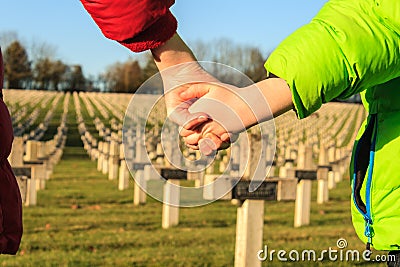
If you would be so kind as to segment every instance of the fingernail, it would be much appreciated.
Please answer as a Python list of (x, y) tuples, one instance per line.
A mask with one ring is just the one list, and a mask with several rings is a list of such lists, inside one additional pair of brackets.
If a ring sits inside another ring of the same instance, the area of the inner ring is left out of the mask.
[(208, 118), (206, 116), (202, 115), (198, 117), (198, 119), (204, 121), (204, 120), (208, 120)]
[(205, 138), (204, 140), (205, 144), (211, 149), (214, 150), (218, 149), (217, 148), (216, 144), (213, 142), (214, 141), (208, 138)]
[(208, 147), (209, 147), (213, 150), (217, 149), (216, 148), (216, 146), (214, 142), (210, 140), (205, 141), (207, 142)]
[(224, 142), (231, 140), (230, 139), (230, 135), (227, 133), (225, 133), (221, 135), (220, 139)]
[(204, 145), (200, 146), (200, 149), (199, 147), (201, 154), (202, 154), (206, 156), (210, 155), (212, 153), (212, 149), (210, 147), (209, 148), (207, 144), (203, 144)]

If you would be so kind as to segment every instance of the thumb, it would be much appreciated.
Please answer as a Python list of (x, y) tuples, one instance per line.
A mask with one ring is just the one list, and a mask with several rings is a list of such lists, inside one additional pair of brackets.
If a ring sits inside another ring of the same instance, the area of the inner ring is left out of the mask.
[(187, 108), (183, 108), (177, 107), (169, 116), (169, 118), (174, 122), (185, 129), (190, 130), (192, 130), (198, 127), (205, 122), (211, 119), (209, 117), (206, 113), (201, 112), (191, 113), (190, 113)]
[(205, 95), (210, 91), (210, 84), (206, 83), (195, 83), (197, 84), (192, 84), (192, 85), (182, 92), (181, 91), (180, 97), (185, 100), (187, 100), (195, 98), (200, 98)]
[(182, 121), (181, 124), (182, 127), (187, 130), (194, 130), (206, 122), (210, 120), (210, 118), (207, 113), (197, 112), (197, 113), (189, 114), (188, 113), (184, 121)]

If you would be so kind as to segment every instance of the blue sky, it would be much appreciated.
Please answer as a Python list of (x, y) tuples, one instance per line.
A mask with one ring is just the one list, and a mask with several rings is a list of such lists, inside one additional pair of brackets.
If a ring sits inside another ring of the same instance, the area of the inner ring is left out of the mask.
[[(177, 0), (171, 10), (179, 22), (178, 31), (183, 39), (189, 43), (198, 40), (212, 43), (212, 41), (221, 38), (229, 38), (238, 44), (258, 46), (265, 54), (273, 49), (281, 41), (292, 32), (309, 21), (310, 21), (327, 0), (250, 0), (246, 1), (230, 0)], [(79, 0), (40, 0), (36, 1), (20, 0), (0, 0), (1, 11), (0, 28), (0, 34), (6, 31), (16, 31), (22, 42), (31, 43), (33, 39), (53, 45), (57, 48), (56, 56), (68, 64), (82, 64), (85, 74), (95, 75), (104, 71), (107, 66), (117, 61), (125, 61), (130, 57), (135, 56), (130, 51), (114, 42), (106, 39), (83, 8)]]

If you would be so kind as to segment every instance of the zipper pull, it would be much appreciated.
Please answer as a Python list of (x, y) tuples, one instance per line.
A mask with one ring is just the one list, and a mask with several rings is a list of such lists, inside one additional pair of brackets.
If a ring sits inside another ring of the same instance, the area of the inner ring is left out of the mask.
[[(371, 221), (368, 219), (366, 219), (366, 223), (364, 235), (368, 238), (368, 240), (366, 244), (366, 250), (370, 251), (371, 252), (372, 238), (374, 236), (374, 232)], [(369, 253), (370, 256), (372, 253)]]
[[(366, 249), (367, 251), (372, 252), (371, 250), (371, 246), (370, 239), (366, 244)], [(368, 256), (369, 257), (371, 253), (369, 253)]]

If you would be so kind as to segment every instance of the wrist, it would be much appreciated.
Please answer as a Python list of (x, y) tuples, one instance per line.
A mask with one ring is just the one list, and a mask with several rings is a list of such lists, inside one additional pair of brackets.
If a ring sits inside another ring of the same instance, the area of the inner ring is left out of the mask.
[(248, 104), (252, 109), (253, 113), (256, 118), (256, 123), (261, 123), (272, 119), (288, 111), (293, 108), (292, 96), (290, 89), (285, 80), (278, 78), (269, 78), (247, 87), (241, 89), (240, 93), (242, 97)]
[(163, 45), (151, 50), (154, 59), (157, 66), (160, 71), (169, 67), (183, 63), (196, 61), (196, 59), (192, 52), (189, 48), (179, 36), (176, 32), (173, 37), (170, 39)]
[(228, 84), (223, 84), (219, 83), (219, 84), (210, 85), (210, 89), (208, 93), (202, 97), (199, 98), (194, 104), (190, 106), (189, 111), (192, 113), (199, 112), (203, 112), (209, 115), (211, 119), (215, 121), (223, 127), (228, 133), (239, 133), (256, 124), (257, 120), (252, 111), (251, 107), (246, 100), (247, 96), (243, 97), (242, 89), (233, 86)]
[(165, 93), (169, 91), (178, 87), (182, 87), (181, 91), (190, 86), (189, 84), (202, 83), (215, 83), (219, 81), (205, 70), (197, 61), (188, 62), (171, 66), (167, 68), (160, 72), (163, 81), (164, 89)]
[(240, 112), (243, 122), (247, 129), (257, 124), (261, 123), (270, 119), (273, 117), (271, 113), (270, 108), (267, 101), (262, 92), (254, 83), (253, 85), (246, 87), (237, 89), (236, 92), (241, 99), (242, 105), (246, 106), (242, 109), (247, 111), (245, 112)]

